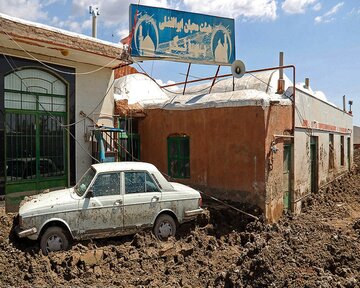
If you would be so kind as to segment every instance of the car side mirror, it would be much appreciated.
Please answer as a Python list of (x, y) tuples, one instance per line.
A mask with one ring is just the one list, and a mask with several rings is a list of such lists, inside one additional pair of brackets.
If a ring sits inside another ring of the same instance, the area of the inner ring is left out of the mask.
[(93, 198), (94, 197), (94, 193), (92, 189), (91, 189), (87, 192), (86, 197), (87, 198)]

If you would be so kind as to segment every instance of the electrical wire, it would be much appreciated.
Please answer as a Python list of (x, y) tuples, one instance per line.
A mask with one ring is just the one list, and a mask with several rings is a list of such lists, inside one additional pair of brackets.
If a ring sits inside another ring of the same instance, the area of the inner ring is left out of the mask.
[[(52, 119), (59, 123), (61, 127), (63, 127), (76, 142), (92, 159), (98, 162), (99, 162), (99, 160), (93, 157), (82, 145), (71, 132), (67, 127), (61, 126), (63, 125), (60, 120), (57, 119), (50, 111), (46, 110), (44, 106), (42, 104), (38, 99), (37, 95), (35, 93), (29, 92), (34, 96), (35, 96), (36, 101), (42, 108), (50, 117)], [(8, 63), (15, 74), (16, 75), (21, 79), (22, 78), (18, 75), (16, 70), (8, 60), (6, 56), (6, 55), (3, 54), (3, 55)], [(22, 82), (27, 89), (28, 87), (25, 82)]]
[[(99, 107), (106, 97), (110, 91), (113, 87), (116, 80), (115, 78), (114, 78), (111, 84), (108, 88), (104, 95), (100, 100), (99, 102), (91, 112), (86, 115), (90, 115), (89, 116), (94, 114), (95, 110)], [(64, 127), (70, 127), (78, 124), (85, 120), (86, 119), (81, 119), (72, 123), (66, 124), (62, 124), (59, 126)], [(9, 66), (15, 71), (12, 64), (9, 61), (6, 55), (4, 54), (2, 54), (7, 62), (8, 62)], [(16, 73), (15, 73), (20, 79), (22, 78)], [(13, 63), (16, 68), (17, 68), (14, 62)], [(9, 58), (12, 60), (12, 57)], [(47, 67), (46, 65), (45, 67)]]
[(6, 30), (3, 30), (6, 35), (24, 52), (34, 60), (51, 70), (60, 73), (71, 75), (86, 75), (98, 72), (99, 71), (106, 68), (110, 68), (107, 66), (113, 63), (113, 62), (121, 60), (122, 59), (116, 58), (112, 59), (112, 60), (103, 66), (93, 70), (85, 72), (70, 72), (61, 70), (53, 67), (45, 63), (34, 56), (30, 53), (24, 48), (14, 39), (11, 36)]
[[(172, 94), (179, 95), (183, 95), (183, 93), (181, 92), (176, 92), (168, 89), (164, 87), (161, 87), (154, 78), (150, 76), (142, 66), (137, 62), (135, 62), (143, 72), (143, 73), (156, 83), (156, 84), (159, 88), (168, 92)], [(208, 90), (213, 86), (211, 85), (208, 86), (202, 89), (196, 91), (188, 92), (187, 94), (191, 95), (200, 93), (201, 92)], [(219, 78), (214, 84), (214, 85), (221, 81)], [(175, 95), (174, 99), (176, 97)]]
[[(298, 116), (302, 122), (303, 122), (305, 118), (302, 115), (300, 110), (296, 104), (294, 103), (295, 110)], [(269, 87), (273, 89), (276, 89), (269, 83), (267, 83), (258, 77), (251, 73), (247, 73), (250, 75), (255, 78), (261, 82), (265, 84)], [(312, 129), (310, 127), (306, 127), (306, 132), (305, 132), (307, 136), (312, 136)], [(284, 93), (283, 95), (287, 98), (294, 102), (292, 98)], [(296, 89), (295, 84), (294, 82), (294, 89)]]

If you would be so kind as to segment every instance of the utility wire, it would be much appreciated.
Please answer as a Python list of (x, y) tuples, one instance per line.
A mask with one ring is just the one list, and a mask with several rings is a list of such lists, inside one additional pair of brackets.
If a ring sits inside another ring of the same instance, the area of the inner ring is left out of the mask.
[[(116, 80), (115, 77), (114, 79), (108, 88), (104, 95), (100, 100), (99, 102), (88, 115), (92, 115), (95, 111), (101, 104), (104, 100), (110, 91), (113, 87)], [(66, 124), (62, 124), (59, 126), (64, 127), (70, 127), (82, 122), (85, 119), (81, 119), (72, 123)], [(7, 57), (3, 52), (2, 54), (12, 69), (15, 71), (13, 67), (13, 65), (16, 67), (15, 63), (11, 64), (8, 59)], [(21, 77), (16, 73), (15, 73), (17, 77), (18, 76), (21, 80)], [(45, 65), (45, 67), (48, 67), (48, 65)], [(12, 60), (11, 56), (10, 59)], [(42, 64), (41, 62), (40, 64)]]
[(109, 68), (110, 67), (106, 67), (116, 61), (120, 60), (122, 59), (116, 58), (112, 59), (112, 60), (103, 66), (93, 70), (85, 72), (70, 72), (61, 70), (53, 67), (45, 63), (34, 56), (30, 53), (24, 48), (14, 39), (12, 38), (10, 34), (5, 31), (7, 30), (3, 30), (3, 31), (19, 48), (29, 56), (36, 61), (51, 70), (54, 71), (65, 74), (72, 75), (86, 75), (94, 73), (99, 71), (105, 68)]
[[(178, 92), (170, 90), (166, 88), (160, 86), (154, 78), (150, 76), (142, 66), (137, 62), (136, 63), (146, 76), (147, 76), (156, 83), (159, 88), (168, 92), (172, 94), (180, 95), (184, 95), (183, 94), (182, 92)], [(210, 89), (212, 85), (210, 85), (202, 89), (195, 91), (193, 91), (186, 94), (188, 94), (192, 95), (193, 94), (197, 94), (199, 93)], [(214, 84), (214, 85), (221, 81), (219, 78)], [(174, 99), (176, 97), (175, 95)]]
[[(34, 96), (35, 96), (36, 101), (42, 108), (48, 115), (49, 113), (50, 118), (54, 120), (59, 123), (61, 127), (63, 127), (76, 142), (92, 159), (98, 162), (100, 161), (98, 160), (91, 155), (82, 145), (71, 132), (68, 128), (64, 127), (63, 125), (50, 111), (46, 110), (46, 109), (38, 99), (37, 95), (35, 93), (31, 92), (30, 93)], [(18, 75), (16, 70), (9, 61), (6, 56), (6, 55), (3, 54), (3, 55), (13, 71), (20, 79), (22, 78)], [(22, 82), (27, 89), (28, 87), (25, 82), (22, 81)]]

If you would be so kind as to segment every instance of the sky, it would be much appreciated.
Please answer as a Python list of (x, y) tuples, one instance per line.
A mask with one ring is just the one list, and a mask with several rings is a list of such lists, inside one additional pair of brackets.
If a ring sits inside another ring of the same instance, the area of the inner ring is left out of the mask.
[[(337, 0), (180, 0), (103, 0), (97, 2), (93, 0), (0, 0), (0, 13), (91, 36), (92, 21), (89, 12), (89, 5), (98, 6), (100, 14), (97, 19), (97, 38), (117, 43), (129, 34), (129, 3), (168, 8), (232, 18), (235, 18), (235, 34), (236, 57), (244, 62), (247, 70), (278, 66), (278, 52), (283, 51), (286, 65), (296, 65), (297, 82), (304, 82), (305, 77), (309, 77), (312, 90), (323, 92), (329, 101), (342, 108), (342, 98), (345, 94), (347, 100), (353, 100), (354, 125), (360, 125), (360, 0), (341, 1)], [(140, 66), (161, 84), (184, 81), (189, 64), (164, 61), (144, 61)], [(215, 76), (217, 66), (193, 64), (190, 69), (190, 78)], [(230, 73), (230, 67), (221, 67), (220, 74)], [(291, 70), (285, 72), (291, 80)], [(135, 68), (141, 70), (136, 63)]]

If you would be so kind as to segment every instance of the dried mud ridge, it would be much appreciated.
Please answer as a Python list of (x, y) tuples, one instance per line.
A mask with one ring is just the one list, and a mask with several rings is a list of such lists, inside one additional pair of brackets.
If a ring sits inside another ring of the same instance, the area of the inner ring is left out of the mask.
[[(247, 218), (233, 210), (209, 203), (205, 214), (194, 223), (183, 226), (177, 239), (171, 239), (166, 242), (158, 242), (150, 232), (139, 233), (133, 236), (103, 240), (75, 243), (71, 250), (42, 256), (36, 243), (29, 241), (20, 241), (13, 237), (11, 230), (13, 215), (5, 215), (2, 207), (0, 218), (0, 286), (72, 286), (167, 287), (360, 287), (360, 170), (355, 170), (309, 198), (304, 205), (304, 213), (298, 216), (286, 215), (278, 224), (266, 225), (261, 221), (252, 222)], [(354, 157), (359, 161), (359, 152)]]

